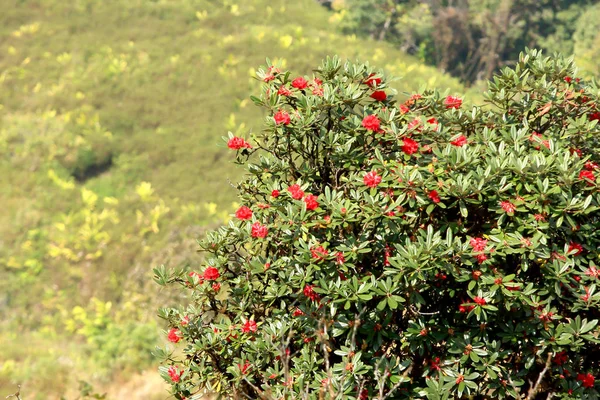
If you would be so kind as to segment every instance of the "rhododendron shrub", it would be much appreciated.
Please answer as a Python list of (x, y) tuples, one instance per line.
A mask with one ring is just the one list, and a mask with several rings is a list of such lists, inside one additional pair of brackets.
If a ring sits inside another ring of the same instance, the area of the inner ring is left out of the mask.
[(530, 52), (512, 69), (506, 69), (489, 84), (485, 106), (468, 106), (458, 94), (442, 95), (434, 91), (406, 94), (401, 102), (383, 74), (366, 65), (326, 60), (313, 76), (297, 76), (273, 68), (258, 71), (263, 84), (262, 95), (251, 99), (267, 113), (262, 132), (237, 141), (230, 153), (248, 172), (238, 185), (241, 207), (228, 225), (208, 234), (201, 244), (207, 263), (179, 271), (154, 270), (159, 284), (180, 285), (189, 302), (181, 307), (161, 309), (160, 314), (168, 323), (169, 348), (157, 352), (165, 359), (160, 371), (177, 399), (199, 398), (206, 391), (234, 398), (297, 399), (412, 399), (597, 398), (600, 387), (599, 303), (600, 185), (598, 134), (598, 89), (594, 84), (576, 80), (571, 62)]

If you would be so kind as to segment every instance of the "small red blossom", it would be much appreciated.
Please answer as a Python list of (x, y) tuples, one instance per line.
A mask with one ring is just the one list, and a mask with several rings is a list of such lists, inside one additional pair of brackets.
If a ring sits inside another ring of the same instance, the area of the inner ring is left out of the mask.
[(327, 250), (322, 246), (318, 246), (318, 247), (313, 248), (309, 251), (311, 251), (312, 258), (318, 260), (316, 261), (321, 261), (325, 259), (328, 255), (329, 254)]
[(385, 101), (387, 98), (385, 91), (375, 91), (369, 96), (372, 98), (377, 101)]
[(369, 187), (373, 188), (377, 187), (380, 183), (382, 179), (381, 176), (378, 175), (376, 171), (373, 171), (366, 173), (363, 179), (364, 184)]
[(585, 275), (589, 276), (593, 278), (599, 278), (600, 276), (600, 269), (597, 269), (596, 266), (591, 265), (587, 270), (586, 269)]
[(267, 74), (263, 79), (264, 82), (269, 82), (275, 79), (275, 76), (271, 74)]
[(484, 298), (477, 296), (474, 298), (474, 302), (479, 305), (482, 306), (488, 303), (486, 302), (485, 298)]
[(593, 186), (595, 183), (595, 176), (593, 172), (589, 170), (582, 170), (579, 174), (579, 179), (582, 180), (586, 180), (586, 182), (588, 185)]
[(503, 279), (499, 277), (500, 278), (496, 278), (494, 281), (494, 284), (498, 285), (502, 285), (503, 283)]
[(399, 110), (401, 114), (405, 114), (409, 112), (410, 110), (410, 108), (403, 104), (399, 106)]
[(423, 328), (420, 332), (419, 335), (422, 336), (426, 336), (428, 334), (428, 330), (427, 328)]
[(252, 146), (242, 138), (238, 137), (234, 137), (230, 139), (229, 140), (227, 145), (230, 149), (235, 150), (240, 150), (238, 149), (247, 148), (251, 150)]
[(369, 75), (369, 77), (365, 80), (365, 84), (366, 84), (372, 87), (375, 87), (381, 84), (381, 78), (373, 77), (376, 75), (373, 73)]
[(486, 246), (488, 241), (486, 239), (480, 238), (472, 238), (469, 243), (475, 252), (480, 252), (485, 251)]
[(279, 190), (275, 189), (273, 191), (272, 189), (271, 195), (274, 199), (275, 198), (279, 197), (280, 193)]
[(577, 380), (582, 382), (584, 388), (593, 388), (595, 384), (595, 377), (590, 373), (586, 373), (588, 374), (578, 374), (577, 376)]
[(193, 271), (189, 273), (189, 275), (191, 278), (195, 278), (194, 277), (198, 279), (200, 284), (201, 284), (205, 281), (204, 280), (203, 276), (198, 273), (198, 272)]
[(304, 289), (303, 290), (304, 295), (310, 299), (315, 302), (319, 300), (319, 295), (313, 290), (314, 286), (315, 285), (306, 285)]
[(176, 328), (173, 328), (169, 330), (167, 337), (170, 342), (174, 343), (178, 343), (183, 337), (180, 330)]
[(453, 141), (450, 142), (453, 146), (460, 147), (466, 144), (467, 144), (467, 138), (463, 135), (461, 135)]
[(455, 382), (457, 385), (464, 381), (464, 377), (461, 373), (461, 375), (458, 375), (458, 376), (455, 381)]
[(437, 130), (439, 122), (438, 121), (435, 117), (434, 117), (427, 119), (427, 124), (428, 122), (431, 126), (433, 130)]
[(462, 99), (458, 97), (452, 96), (447, 96), (445, 100), (444, 99), (444, 104), (447, 109), (453, 109), (451, 108), (457, 109), (461, 107), (462, 103)]
[(216, 282), (212, 284), (212, 287), (213, 291), (218, 292), (220, 290), (221, 286), (221, 284), (217, 282)]
[(590, 121), (597, 120), (599, 120), (600, 122), (600, 111), (595, 111), (597, 112), (590, 113), (588, 117)]
[(340, 251), (339, 250), (336, 254), (336, 263), (339, 265), (343, 265), (345, 261), (344, 253)]
[(405, 154), (410, 155), (415, 154), (418, 150), (419, 145), (417, 142), (410, 138), (404, 138), (403, 141), (402, 150)]
[(564, 79), (564, 81), (570, 84), (572, 81), (572, 77), (568, 76), (565, 76)]
[(181, 319), (180, 324), (183, 326), (187, 326), (189, 324), (190, 320), (189, 316), (185, 316)]
[(439, 203), (441, 200), (439, 196), (437, 191), (436, 190), (432, 190), (428, 193), (428, 197), (434, 202), (432, 203)]
[(296, 77), (292, 82), (292, 87), (296, 88), (300, 90), (301, 90), (305, 89), (308, 85), (308, 81), (303, 77)]
[(304, 196), (304, 192), (298, 184), (293, 184), (295, 185), (292, 185), (287, 189), (290, 194), (291, 194), (293, 199), (298, 200), (302, 199)]
[(431, 370), (435, 370), (439, 371), (441, 370), (440, 363), (440, 359), (441, 358), (437, 357), (434, 359), (430, 360), (430, 366)]
[(489, 258), (483, 253), (476, 255), (476, 258), (479, 264), (481, 264), (487, 260)]
[(515, 205), (508, 201), (501, 201), (500, 204), (501, 208), (507, 213), (510, 214), (514, 213), (516, 209)]
[(363, 118), (362, 122), (362, 126), (366, 129), (372, 131), (378, 131), (380, 127), (380, 123), (379, 118), (375, 115), (368, 115)]
[(238, 366), (242, 374), (246, 374), (251, 365), (249, 361), (245, 361), (244, 365), (238, 364)]
[(567, 252), (569, 254), (573, 252), (574, 250), (573, 256), (577, 256), (581, 254), (583, 251), (583, 246), (580, 244), (579, 243), (571, 242), (569, 245)]
[(207, 280), (215, 280), (219, 278), (220, 276), (220, 274), (217, 268), (211, 267), (207, 267), (203, 274), (203, 278)]
[(459, 305), (459, 312), (462, 313), (467, 313), (473, 310), (475, 307), (476, 306), (472, 305), (464, 304), (464, 303)]
[(412, 130), (416, 129), (419, 131), (423, 130), (422, 129), (421, 124), (421, 120), (417, 117), (414, 118), (414, 119), (407, 124), (407, 130), (411, 131)]
[(304, 315), (304, 312), (298, 308), (297, 308), (293, 311), (292, 315), (295, 317), (301, 316)]
[(475, 270), (477, 271), (473, 271), (471, 275), (474, 280), (478, 280), (481, 277), (482, 273), (480, 270)]
[(274, 116), (275, 123), (279, 125), (282, 124), (286, 125), (290, 124), (291, 120), (290, 116), (286, 111), (280, 110), (279, 110)]
[(278, 90), (278, 95), (285, 96), (287, 97), (292, 95), (292, 94), (291, 90), (286, 87), (287, 86), (282, 85)]
[(317, 197), (311, 194), (307, 194), (304, 198), (304, 201), (306, 205), (307, 210), (315, 210), (317, 207), (318, 209), (319, 204), (317, 200)]
[(534, 215), (535, 220), (539, 222), (545, 222), (546, 218), (545, 220), (545, 216), (544, 214), (540, 214), (538, 213)]
[(251, 209), (249, 207), (245, 206), (241, 206), (236, 212), (235, 214), (236, 218), (240, 219), (241, 220), (248, 220), (252, 218), (253, 213)]
[(266, 237), (268, 232), (268, 228), (260, 223), (261, 222), (256, 222), (252, 225), (251, 230), (251, 236), (255, 238), (264, 238)]
[(167, 372), (170, 377), (172, 381), (172, 382), (176, 383), (180, 382), (181, 375), (183, 374), (183, 371), (179, 371), (177, 367), (173, 366), (170, 366)]
[(241, 330), (243, 333), (247, 333), (251, 332), (253, 333), (257, 331), (257, 323), (253, 320), (247, 320), (242, 327)]
[(584, 168), (591, 171), (595, 170), (599, 168), (600, 168), (600, 166), (596, 163), (592, 161), (588, 161), (584, 164)]
[(566, 351), (564, 351), (557, 353), (554, 357), (552, 361), (558, 365), (562, 365), (566, 363), (568, 360), (568, 355)]
[[(530, 141), (535, 142), (539, 140), (545, 147), (549, 149), (550, 147), (549, 140), (545, 140), (540, 133), (534, 132), (533, 132), (529, 139)], [(538, 150), (541, 148), (538, 146), (534, 147)]]

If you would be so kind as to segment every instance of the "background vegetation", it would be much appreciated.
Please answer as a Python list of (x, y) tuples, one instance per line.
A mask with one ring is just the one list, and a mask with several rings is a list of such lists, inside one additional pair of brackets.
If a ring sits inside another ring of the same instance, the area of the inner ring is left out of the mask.
[(596, 74), (598, 70), (596, 59), (600, 49), (599, 10), (598, 0), (345, 0), (319, 0), (322, 4), (335, 12), (334, 18), (345, 32), (392, 43), (396, 47), (416, 56), (427, 64), (434, 65), (467, 83), (488, 79), (502, 67), (515, 64), (521, 51), (526, 47), (543, 49), (548, 53), (575, 54), (577, 61), (590, 73)]
[(163, 263), (168, 266), (199, 264), (196, 241), (206, 229), (226, 221), (234, 208), (235, 193), (228, 183), (242, 174), (223, 159), (226, 148), (221, 138), (227, 131), (244, 132), (261, 125), (262, 114), (248, 102), (260, 83), (251, 78), (266, 56), (297, 73), (305, 74), (328, 54), (371, 62), (404, 79), (391, 84), (402, 92), (411, 93), (423, 86), (448, 88), (452, 94), (465, 92), (460, 82), (405, 54), (392, 44), (343, 35), (334, 15), (313, 0), (287, 1), (132, 0), (128, 1), (0, 0), (0, 217), (0, 396), (13, 393), (19, 381), (25, 399), (77, 398), (78, 380), (87, 380), (113, 398), (162, 398), (166, 396), (149, 352), (166, 337), (155, 316), (157, 305), (177, 304), (178, 298), (172, 293), (158, 290), (151, 280), (152, 267)]

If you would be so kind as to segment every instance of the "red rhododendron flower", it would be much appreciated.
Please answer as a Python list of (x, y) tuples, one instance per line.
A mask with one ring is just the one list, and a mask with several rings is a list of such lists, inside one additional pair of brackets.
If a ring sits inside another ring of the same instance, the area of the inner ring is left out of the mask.
[(216, 282), (212, 284), (212, 287), (213, 291), (218, 292), (220, 290), (221, 286), (221, 284), (217, 282)]
[(304, 295), (313, 301), (317, 301), (319, 300), (319, 296), (313, 289), (314, 285), (306, 285), (303, 291)]
[(479, 263), (480, 264), (487, 260), (488, 257), (484, 254), (483, 253), (476, 255), (476, 258)]
[(286, 96), (291, 96), (292, 94), (291, 90), (286, 87), (287, 86), (282, 85), (278, 90), (278, 95)]
[(260, 223), (261, 222), (256, 222), (252, 225), (251, 230), (251, 236), (255, 238), (264, 238), (266, 237), (268, 232), (268, 228)]
[(307, 194), (304, 198), (304, 201), (306, 205), (307, 210), (315, 210), (317, 207), (318, 209), (319, 204), (317, 200), (317, 197), (311, 194)]
[(588, 170), (592, 171), (596, 169), (600, 168), (600, 166), (596, 163), (592, 161), (588, 161), (584, 164), (584, 168)]
[(466, 144), (467, 144), (467, 139), (464, 135), (460, 135), (458, 138), (453, 141), (450, 142), (451, 144), (455, 146), (460, 147)]
[(399, 106), (399, 111), (402, 113), (400, 114), (405, 114), (409, 112), (410, 110), (410, 108), (405, 105), (403, 105), (403, 104)]
[(277, 198), (280, 194), (279, 190), (275, 189), (273, 191), (272, 189), (271, 195), (272, 197)]
[(291, 120), (290, 115), (285, 111), (280, 110), (274, 115), (274, 119), (277, 125), (278, 124), (282, 124), (286, 125), (290, 124)]
[(569, 245), (567, 253), (569, 253), (569, 254), (574, 251), (573, 255), (576, 256), (580, 255), (583, 251), (583, 248), (581, 244), (573, 242), (572, 241)]
[(242, 138), (238, 137), (234, 137), (230, 139), (229, 138), (228, 144), (227, 144), (230, 149), (234, 150), (238, 150), (244, 148), (252, 149), (252, 146)]
[(477, 296), (474, 298), (474, 302), (479, 305), (482, 306), (488, 303), (486, 302), (485, 298), (484, 298)]
[(366, 84), (372, 87), (375, 87), (381, 84), (381, 78), (375, 77), (375, 74), (373, 73), (369, 75), (369, 77), (365, 80), (365, 84)]
[(243, 333), (256, 332), (257, 330), (257, 325), (255, 321), (253, 320), (247, 320), (244, 324), (241, 329)]
[(173, 382), (178, 383), (176, 382), (180, 382), (180, 378), (183, 373), (183, 371), (179, 371), (177, 367), (174, 366), (170, 366), (167, 372)]
[(302, 191), (300, 186), (297, 184), (293, 184), (295, 185), (291, 185), (287, 190), (291, 193), (293, 199), (299, 200), (303, 198), (304, 196), (304, 191)]
[(317, 259), (315, 260), (321, 261), (325, 259), (328, 255), (328, 251), (322, 246), (318, 246), (318, 247), (313, 248), (309, 251), (311, 251), (312, 258)]
[(362, 125), (365, 129), (373, 131), (378, 131), (380, 127), (380, 122), (377, 116), (375, 115), (368, 115), (363, 118)]
[(593, 172), (589, 170), (582, 170), (579, 174), (579, 179), (582, 180), (586, 180), (587, 184), (591, 186), (593, 186), (595, 181), (595, 176)]
[(585, 374), (578, 374), (577, 379), (577, 380), (582, 382), (584, 388), (593, 388), (595, 383), (595, 379), (593, 375), (589, 373)]
[(473, 251), (478, 252), (485, 251), (485, 249), (487, 245), (488, 240), (481, 238), (473, 238), (470, 240), (470, 244), (473, 249)]
[(516, 208), (515, 205), (508, 201), (501, 201), (500, 204), (501, 207), (505, 212), (510, 214), (515, 212)]
[(178, 343), (183, 337), (180, 330), (176, 328), (172, 328), (168, 333), (167, 337), (169, 341), (174, 343)]
[(292, 314), (295, 318), (296, 317), (304, 315), (304, 312), (298, 308), (296, 308)]
[(248, 207), (246, 206), (241, 206), (236, 212), (235, 214), (236, 218), (240, 219), (241, 220), (250, 220), (253, 214), (252, 210)]
[(587, 269), (585, 273), (586, 275), (591, 277), (596, 278), (600, 277), (600, 269), (598, 269), (594, 266), (592, 265)]
[(566, 363), (568, 360), (568, 356), (566, 351), (563, 351), (556, 354), (553, 359), (553, 362), (558, 365), (562, 365)]
[(242, 374), (246, 374), (246, 373), (251, 365), (249, 361), (245, 361), (245, 363), (243, 365), (239, 364), (238, 365)]
[(413, 154), (417, 152), (419, 146), (417, 142), (412, 139), (408, 138), (404, 138), (403, 141), (402, 150), (405, 154), (409, 155)]
[(377, 187), (380, 183), (382, 179), (381, 176), (378, 175), (376, 171), (373, 171), (366, 173), (363, 179), (364, 184), (369, 187), (373, 188)]
[(220, 274), (217, 268), (211, 267), (207, 267), (203, 274), (204, 279), (209, 280), (215, 280), (219, 278)]
[(439, 203), (441, 200), (439, 196), (437, 191), (436, 190), (432, 190), (428, 193), (428, 197), (435, 203)]
[(369, 96), (372, 98), (376, 100), (377, 101), (383, 101), (387, 99), (387, 95), (386, 95), (385, 91), (375, 91)]
[(595, 120), (599, 120), (600, 122), (600, 111), (599, 111), (589, 114), (589, 120), (591, 121)]
[(447, 96), (445, 100), (444, 99), (444, 104), (447, 109), (451, 109), (452, 108), (457, 109), (461, 107), (462, 103), (462, 99), (458, 97), (452, 96)]
[(340, 265), (344, 264), (345, 260), (344, 253), (340, 251), (339, 250), (336, 254), (336, 262), (339, 266)]
[(308, 85), (308, 81), (303, 77), (296, 77), (292, 82), (292, 86), (300, 90), (305, 89)]

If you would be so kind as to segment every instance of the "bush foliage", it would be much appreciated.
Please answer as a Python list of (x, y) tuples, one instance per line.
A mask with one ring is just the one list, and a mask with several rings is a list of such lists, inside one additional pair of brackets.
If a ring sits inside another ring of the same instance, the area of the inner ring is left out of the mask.
[(325, 60), (313, 77), (294, 77), (270, 64), (257, 72), (264, 83), (260, 97), (251, 99), (267, 113), (264, 130), (246, 139), (229, 136), (227, 145), (236, 151), (236, 161), (248, 169), (244, 180), (237, 186), (242, 204), (233, 221), (208, 235), (200, 247), (209, 254), (202, 268), (169, 272), (164, 268), (155, 269), (157, 283), (179, 285), (190, 296), (188, 306), (160, 309), (160, 315), (170, 323), (168, 337), (182, 349), (176, 354), (167, 349), (156, 351), (164, 360), (161, 372), (177, 399), (199, 399), (205, 390), (236, 398), (440, 399), (455, 398), (487, 399), (553, 397), (567, 399), (598, 398), (596, 377), (600, 371), (598, 261), (600, 213), (598, 187), (598, 86), (575, 78), (573, 62), (532, 51), (522, 55), (514, 69), (505, 69), (489, 83), (485, 106), (466, 107), (461, 98), (425, 90), (398, 104), (385, 76), (368, 65), (345, 63), (336, 58)]

